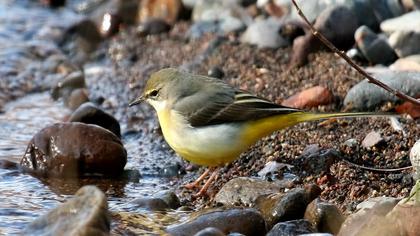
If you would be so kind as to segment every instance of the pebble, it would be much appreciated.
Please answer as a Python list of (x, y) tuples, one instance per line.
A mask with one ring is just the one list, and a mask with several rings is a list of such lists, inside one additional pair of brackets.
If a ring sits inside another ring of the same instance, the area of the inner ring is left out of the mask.
[(281, 103), (284, 107), (285, 106), (302, 109), (305, 108), (309, 108), (316, 107), (320, 105), (325, 105), (330, 104), (333, 100), (333, 96), (329, 89), (322, 86), (315, 86), (304, 90), (288, 98)]
[(182, 206), (179, 199), (175, 193), (174, 191), (163, 191), (163, 192), (156, 193), (154, 197), (162, 200), (172, 209), (176, 209)]
[(390, 35), (389, 40), (388, 40), (390, 45), (395, 51), (397, 55), (401, 58), (406, 57), (411, 55), (420, 54), (420, 31), (396, 31)]
[(393, 70), (400, 71), (411, 71), (420, 72), (420, 54), (416, 54), (418, 55), (412, 55), (407, 57), (401, 58), (394, 62), (389, 68)]
[(336, 150), (332, 149), (322, 149), (316, 144), (306, 146), (299, 158), (302, 162), (302, 167), (305, 171), (309, 173), (318, 175), (325, 172), (328, 172), (331, 165), (335, 163), (336, 159), (340, 156)]
[[(420, 117), (420, 106), (407, 101), (402, 104), (395, 107), (396, 112), (400, 114), (406, 114), (410, 115), (411, 118), (416, 119)], [(418, 96), (417, 98), (419, 98)]]
[[(342, 5), (331, 5), (330, 7), (324, 8), (321, 14), (317, 18), (314, 24), (314, 28), (321, 33), (338, 48), (348, 48), (354, 44), (353, 36), (358, 26), (358, 22), (353, 12), (348, 8)], [(322, 48), (322, 44), (311, 32), (307, 32), (305, 36), (301, 36), (296, 38), (293, 43), (293, 53), (289, 64), (292, 67), (304, 65), (307, 61), (307, 57), (309, 53), (314, 52)]]
[(141, 197), (129, 202), (128, 204), (131, 206), (134, 206), (140, 208), (146, 209), (152, 211), (163, 211), (170, 208), (169, 207), (168, 204), (163, 200), (159, 198), (143, 197)]
[[(347, 94), (344, 100), (344, 104), (346, 108), (351, 108), (357, 110), (365, 110), (374, 108), (383, 103), (388, 101), (392, 102), (396, 102), (398, 98), (381, 88), (375, 85), (371, 84), (366, 80), (360, 82), (351, 88)], [(420, 94), (420, 73), (414, 72), (386, 72), (379, 75), (381, 76), (374, 76), (380, 81), (395, 89), (400, 91), (411, 96), (415, 96)]]
[(416, 142), (411, 149), (409, 155), (411, 163), (415, 171), (415, 177), (414, 179), (418, 180), (420, 177), (420, 140), (417, 140)]
[(360, 26), (356, 31), (354, 35), (357, 47), (358, 47), (364, 57), (370, 62), (374, 64), (380, 64), (387, 65), (393, 62), (397, 59), (397, 55), (395, 53), (393, 48), (389, 44), (387, 39), (383, 37), (377, 35), (370, 29), (366, 26)]
[(79, 122), (87, 124), (92, 124), (97, 125), (110, 131), (116, 135), (117, 137), (121, 138), (120, 124), (112, 115), (104, 111), (92, 103), (88, 102), (90, 103), (85, 103), (77, 108), (71, 115), (68, 121), (71, 122)]
[(263, 195), (258, 198), (256, 202), (256, 207), (261, 213), (265, 220), (269, 228), (281, 221), (294, 220), (303, 218), (305, 210), (307, 205), (320, 194), (320, 189), (316, 185), (312, 185), (305, 188), (295, 188), (285, 193), (278, 193), (267, 195)]
[(239, 204), (248, 205), (252, 205), (259, 196), (274, 193), (278, 193), (283, 188), (274, 182), (273, 182), (247, 177), (239, 177), (231, 180), (224, 185), (220, 190), (215, 197), (214, 202), (232, 206)]
[(84, 76), (82, 71), (75, 71), (66, 76), (62, 81), (60, 81), (53, 87), (51, 91), (51, 95), (54, 100), (58, 100), (59, 98), (63, 98), (64, 100), (68, 100), (68, 99), (73, 91), (73, 90), (77, 89), (86, 88), (86, 85)]
[(300, 235), (304, 235), (308, 234), (313, 233), (315, 232), (313, 228), (308, 220), (300, 219), (299, 220), (295, 220), (282, 222), (278, 223), (268, 232), (266, 236), (285, 236)]
[(420, 11), (416, 10), (394, 18), (383, 21), (380, 25), (381, 30), (386, 33), (390, 34), (396, 31), (415, 31), (419, 29), (420, 29)]
[(247, 27), (246, 31), (242, 34), (241, 38), (241, 42), (250, 44), (255, 45), (259, 48), (274, 48), (285, 47), (289, 46), (289, 42), (285, 39), (279, 34), (279, 30), (281, 26), (281, 23), (273, 18), (266, 19), (261, 19), (255, 20), (252, 24)]
[(226, 210), (218, 210), (207, 212), (197, 213), (197, 216), (186, 222), (178, 225), (170, 226), (166, 230), (170, 235), (185, 236), (193, 235), (208, 227), (214, 227), (224, 233), (240, 233), (246, 235), (261, 235), (265, 234), (266, 230), (265, 222), (260, 213), (253, 209), (228, 209)]
[(314, 229), (319, 232), (328, 233), (335, 235), (339, 232), (341, 226), (345, 219), (345, 218), (341, 212), (337, 207), (337, 206), (331, 203), (321, 201), (318, 197), (310, 203), (307, 207), (304, 216), (305, 219), (309, 221)]
[(20, 163), (23, 170), (38, 176), (53, 177), (76, 177), (86, 175), (94, 175), (117, 176), (122, 173), (127, 160), (127, 153), (122, 143), (119, 138), (109, 131), (98, 126), (80, 123), (59, 123), (48, 126), (37, 133), (31, 140)]
[(110, 221), (108, 209), (107, 200), (104, 193), (95, 186), (85, 186), (78, 190), (74, 197), (71, 199), (51, 210), (44, 215), (37, 218), (24, 229), (23, 235), (85, 235), (109, 235), (110, 227)]
[(370, 131), (365, 137), (361, 144), (365, 148), (371, 148), (385, 141), (380, 133), (375, 131)]
[(266, 179), (268, 178), (271, 179), (276, 179), (276, 176), (280, 174), (281, 174), (282, 170), (285, 169), (289, 170), (294, 167), (293, 166), (288, 164), (280, 163), (279, 163), (275, 161), (270, 161), (265, 164), (265, 166), (258, 172), (258, 176), (262, 177)]

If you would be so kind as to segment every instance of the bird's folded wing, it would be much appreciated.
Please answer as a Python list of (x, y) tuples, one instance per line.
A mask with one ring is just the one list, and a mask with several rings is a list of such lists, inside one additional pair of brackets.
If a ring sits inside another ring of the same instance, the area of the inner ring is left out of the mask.
[(259, 119), (280, 114), (287, 114), (300, 111), (297, 109), (286, 107), (273, 103), (268, 100), (252, 95), (244, 91), (232, 89), (230, 92), (225, 89), (207, 93), (208, 96), (192, 97), (188, 99), (194, 100), (194, 107), (189, 107), (189, 109), (179, 110), (191, 125), (195, 127), (213, 125), (228, 123), (240, 122)]

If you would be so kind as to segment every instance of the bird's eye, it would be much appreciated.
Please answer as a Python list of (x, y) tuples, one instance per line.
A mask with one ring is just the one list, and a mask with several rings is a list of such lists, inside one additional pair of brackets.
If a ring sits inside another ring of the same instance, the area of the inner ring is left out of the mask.
[(158, 94), (158, 90), (152, 90), (149, 94), (150, 97), (157, 97)]

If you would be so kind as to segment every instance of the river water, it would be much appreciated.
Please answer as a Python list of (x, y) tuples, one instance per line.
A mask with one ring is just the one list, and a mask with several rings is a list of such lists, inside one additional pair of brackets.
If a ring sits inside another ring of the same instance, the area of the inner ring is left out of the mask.
[[(129, 177), (120, 180), (98, 179), (75, 179), (71, 180), (49, 179), (40, 179), (21, 173), (15, 169), (0, 169), (0, 235), (9, 235), (18, 234), (29, 223), (39, 216), (45, 213), (70, 197), (82, 186), (88, 184), (94, 184), (104, 191), (108, 199), (109, 208), (113, 217), (112, 226), (112, 233), (117, 235), (129, 232), (139, 234), (151, 233), (160, 234), (164, 226), (178, 222), (188, 216), (188, 212), (168, 211), (164, 213), (154, 212), (139, 208), (128, 203), (135, 198), (151, 196), (163, 190), (172, 189), (175, 184), (174, 176), (166, 174), (165, 167), (172, 164), (166, 158), (173, 155), (168, 147), (163, 143), (160, 134), (153, 137), (147, 136), (140, 132), (125, 132), (126, 125), (122, 124), (123, 142), (128, 154), (128, 162), (125, 168)], [(54, 38), (44, 25), (52, 24), (59, 28), (66, 24), (65, 19), (77, 19), (77, 14), (63, 10), (53, 11), (47, 8), (24, 1), (0, 0), (0, 103), (0, 128), (0, 160), (6, 160), (18, 163), (25, 151), (27, 145), (31, 138), (41, 129), (56, 122), (63, 121), (71, 112), (61, 103), (52, 100), (49, 91), (49, 84), (60, 76), (47, 70), (44, 61), (50, 55), (59, 51), (51, 42)], [(40, 46), (36, 52), (31, 45)], [(139, 143), (144, 147), (139, 150)], [(140, 170), (141, 176), (137, 175)]]

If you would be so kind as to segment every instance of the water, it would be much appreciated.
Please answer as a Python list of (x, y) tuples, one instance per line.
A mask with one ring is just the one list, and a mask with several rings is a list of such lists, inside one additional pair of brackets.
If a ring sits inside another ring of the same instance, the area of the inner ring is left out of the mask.
[[(0, 159), (19, 163), (31, 138), (41, 129), (56, 122), (63, 121), (71, 112), (60, 103), (52, 101), (48, 92), (40, 92), (48, 89), (56, 81), (64, 76), (54, 66), (54, 58), (65, 57), (57, 45), (57, 32), (78, 19), (77, 13), (68, 9), (53, 10), (37, 5), (37, 1), (13, 0), (0, 0), (0, 112), (0, 148)], [(141, 234), (161, 234), (165, 226), (184, 220), (190, 213), (181, 211), (153, 212), (139, 208), (129, 203), (133, 199), (152, 195), (160, 191), (175, 188), (176, 176), (167, 177), (166, 166), (173, 166), (175, 155), (165, 143), (160, 134), (139, 131), (123, 135), (123, 142), (128, 154), (128, 161), (125, 169), (131, 172), (140, 171), (141, 178), (109, 179), (74, 179), (70, 180), (50, 179), (39, 179), (12, 169), (0, 169), (0, 235), (12, 235), (17, 234), (37, 217), (45, 213), (70, 197), (83, 185), (92, 184), (97, 186), (107, 195), (109, 208), (112, 214), (112, 233), (117, 235), (130, 233)], [(147, 121), (142, 125), (148, 129), (156, 125), (151, 121)], [(123, 134), (128, 124), (121, 123)], [(112, 82), (108, 87), (115, 93)]]
[[(171, 180), (158, 175), (152, 167), (144, 171), (145, 176), (141, 177), (139, 181), (98, 179), (75, 179), (71, 180), (49, 179), (40, 180), (29, 175), (21, 173), (16, 170), (0, 169), (0, 234), (17, 234), (31, 221), (71, 196), (82, 186), (88, 184), (94, 184), (104, 191), (108, 198), (109, 210), (114, 213), (113, 230), (116, 235), (127, 230), (138, 233), (154, 232), (158, 234), (167, 225), (175, 223), (187, 217), (188, 213), (183, 212), (171, 211), (165, 213), (151, 212), (129, 204), (129, 201), (141, 196), (150, 196), (157, 192), (171, 187)], [(0, 160), (19, 161), (25, 150), (27, 144), (34, 134), (46, 126), (63, 120), (70, 112), (62, 104), (52, 101), (48, 93), (40, 93), (26, 96), (8, 104), (5, 108), (5, 113), (0, 115)], [(143, 162), (151, 162), (151, 160), (139, 159), (143, 156), (138, 153), (138, 141), (135, 136), (122, 140), (129, 154), (126, 169), (135, 170), (144, 168)], [(153, 148), (157, 156), (163, 156), (167, 150), (159, 145), (154, 147), (153, 142), (149, 148), (145, 147), (143, 152), (150, 152)], [(124, 226), (126, 221), (131, 221), (131, 226)], [(132, 227), (133, 223), (137, 223), (137, 227)]]

